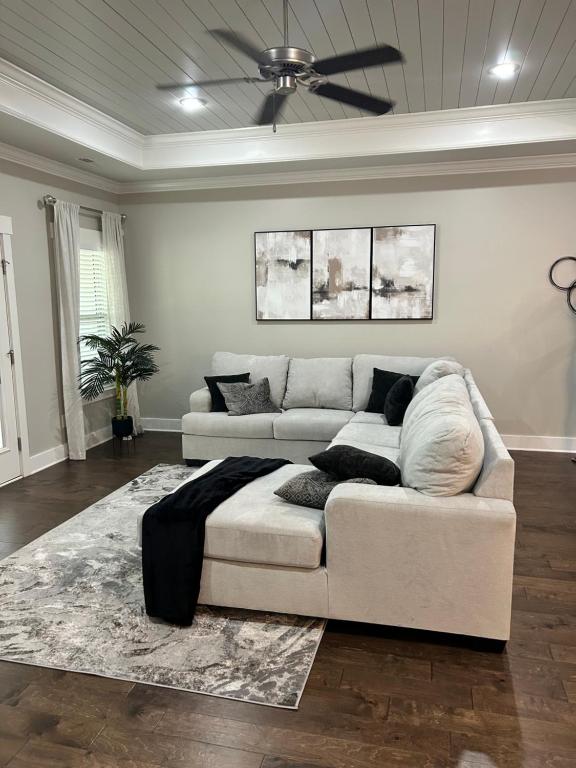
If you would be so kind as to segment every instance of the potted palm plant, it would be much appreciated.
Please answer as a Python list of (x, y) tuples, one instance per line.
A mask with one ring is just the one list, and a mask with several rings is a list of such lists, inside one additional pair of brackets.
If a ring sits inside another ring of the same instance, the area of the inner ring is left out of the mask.
[(85, 335), (80, 338), (81, 342), (96, 353), (93, 358), (82, 361), (79, 382), (81, 396), (90, 401), (101, 395), (107, 387), (114, 385), (116, 395), (116, 414), (112, 421), (113, 434), (117, 437), (122, 438), (131, 436), (134, 430), (133, 419), (128, 414), (128, 388), (133, 382), (147, 380), (159, 370), (152, 354), (160, 349), (156, 345), (138, 343), (135, 334), (145, 333), (145, 325), (138, 323), (124, 323), (120, 329), (112, 328), (109, 336)]

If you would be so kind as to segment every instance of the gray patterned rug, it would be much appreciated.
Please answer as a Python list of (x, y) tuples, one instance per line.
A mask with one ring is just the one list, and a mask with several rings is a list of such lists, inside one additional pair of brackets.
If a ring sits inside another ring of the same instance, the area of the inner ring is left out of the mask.
[(0, 659), (116, 678), (286, 708), (297, 707), (325, 627), (323, 620), (229, 609), (200, 607), (191, 628), (179, 628), (150, 620), (143, 612), (140, 551), (136, 544), (137, 516), (194, 471), (183, 466), (159, 465), (0, 562)]

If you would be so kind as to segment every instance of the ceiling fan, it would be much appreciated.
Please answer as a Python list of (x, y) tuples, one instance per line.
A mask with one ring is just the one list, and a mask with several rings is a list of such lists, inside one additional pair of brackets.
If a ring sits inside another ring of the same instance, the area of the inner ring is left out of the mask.
[(211, 30), (211, 34), (221, 41), (246, 55), (257, 64), (260, 77), (243, 77), (158, 85), (159, 90), (173, 90), (194, 87), (205, 88), (233, 83), (272, 83), (273, 89), (266, 98), (254, 122), (258, 125), (273, 124), (275, 130), (276, 122), (289, 95), (295, 93), (298, 87), (304, 87), (317, 95), (378, 115), (386, 114), (393, 106), (393, 102), (329, 82), (326, 76), (354, 70), (405, 61), (402, 53), (392, 46), (384, 45), (317, 60), (311, 52), (301, 48), (290, 46), (288, 42), (288, 0), (283, 1), (283, 45), (260, 51), (241, 34), (223, 29)]

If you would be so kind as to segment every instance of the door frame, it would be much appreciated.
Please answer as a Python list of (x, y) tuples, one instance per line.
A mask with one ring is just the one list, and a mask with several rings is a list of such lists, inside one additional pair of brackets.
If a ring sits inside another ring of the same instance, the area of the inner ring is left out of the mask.
[(11, 240), (13, 234), (12, 221), (11, 217), (0, 215), (0, 235), (3, 264), (0, 275), (5, 281), (7, 296), (9, 333), (14, 356), (13, 373), (15, 397), (17, 427), (20, 444), (20, 477), (32, 474), (32, 469), (30, 459), (28, 431), (20, 337), (18, 320), (12, 244)]

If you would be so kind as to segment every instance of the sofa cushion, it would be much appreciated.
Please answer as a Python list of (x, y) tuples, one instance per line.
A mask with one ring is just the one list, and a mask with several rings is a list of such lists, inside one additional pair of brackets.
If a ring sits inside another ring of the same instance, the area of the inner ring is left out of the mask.
[(227, 352), (216, 352), (212, 359), (212, 375), (218, 375), (223, 374), (228, 375), (246, 371), (250, 371), (250, 380), (255, 381), (267, 377), (270, 383), (271, 399), (280, 408), (285, 393), (289, 359), (286, 355), (272, 356), (264, 356), (245, 354), (239, 354)]
[(383, 413), (374, 413), (366, 411), (359, 411), (354, 414), (349, 423), (363, 423), (381, 425), (387, 425), (386, 419)]
[(424, 388), (440, 378), (453, 374), (464, 376), (465, 370), (461, 364), (451, 359), (440, 359), (429, 364), (423, 372), (416, 383), (415, 388), (415, 394), (418, 394)]
[(269, 380), (265, 378), (251, 383), (221, 383), (217, 385), (223, 396), (230, 416), (239, 416), (266, 413), (281, 413), (280, 409), (271, 401)]
[(274, 422), (274, 438), (282, 440), (306, 440), (329, 441), (335, 437), (343, 426), (347, 424), (353, 415), (353, 411), (317, 408), (294, 408), (282, 413)]
[(399, 448), (360, 441), (354, 441), (338, 436), (329, 444), (328, 448), (338, 445), (345, 445), (352, 446), (376, 455), (384, 457), (397, 464), (398, 462)]
[(400, 378), (390, 389), (386, 397), (384, 404), (384, 414), (390, 426), (401, 426), (405, 412), (414, 394), (414, 382), (412, 377), (407, 375)]
[[(182, 430), (184, 434), (214, 437), (269, 438), (273, 438), (273, 427), (274, 421), (280, 414), (272, 413), (254, 414), (242, 416), (231, 416), (227, 413), (210, 413), (190, 412), (182, 417)], [(249, 445), (247, 445), (247, 453), (249, 453)]]
[(347, 483), (370, 484), (376, 485), (375, 481), (364, 478), (352, 478), (345, 480), (338, 480), (325, 472), (312, 469), (290, 478), (274, 491), (275, 495), (289, 502), (298, 506), (311, 507), (317, 509), (324, 509), (331, 491), (342, 482)]
[[(407, 374), (374, 368), (371, 392), (366, 409), (367, 412), (383, 413), (385, 402), (389, 392), (396, 383)], [(413, 385), (417, 382), (419, 376), (412, 376)]]
[(224, 397), (217, 383), (228, 383), (249, 382), (250, 376), (250, 372), (229, 375), (209, 376), (204, 377), (208, 389), (211, 397), (211, 406), (210, 410), (213, 412), (224, 412), (228, 411)]
[[(324, 516), (322, 510), (293, 505), (276, 496), (273, 491), (290, 478), (301, 473), (308, 468), (304, 465), (289, 464), (250, 483), (217, 507), (207, 519), (204, 553), (208, 558), (303, 568), (316, 568), (320, 566), (324, 541)], [(210, 462), (198, 471), (202, 474), (215, 466), (217, 462)]]
[(352, 406), (352, 358), (292, 358), (290, 362), (286, 390), (283, 405), (284, 409), (299, 408), (321, 408), (350, 410)]
[(401, 435), (399, 461), (404, 485), (426, 494), (437, 496), (451, 496), (468, 491), (472, 488), (482, 467), (484, 455), (484, 443), (481, 429), (472, 409), (466, 385), (462, 377), (457, 374), (450, 374), (430, 384), (414, 397), (406, 412)]
[(415, 357), (360, 354), (354, 357), (353, 364), (353, 402), (352, 409), (357, 412), (366, 410), (372, 388), (373, 374), (374, 368), (416, 376), (419, 376), (430, 363), (437, 359), (436, 357)]
[(396, 427), (383, 424), (377, 424), (350, 422), (341, 429), (336, 438), (340, 440), (347, 440), (374, 445), (394, 447), (399, 449), (400, 443), (401, 427)]
[(345, 481), (353, 479), (364, 478), (371, 480), (380, 485), (391, 486), (397, 485), (400, 481), (400, 471), (397, 465), (392, 461), (371, 451), (367, 451), (348, 445), (343, 444), (329, 447), (327, 450), (309, 457), (310, 462), (316, 467), (340, 480)]

